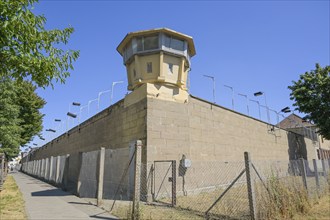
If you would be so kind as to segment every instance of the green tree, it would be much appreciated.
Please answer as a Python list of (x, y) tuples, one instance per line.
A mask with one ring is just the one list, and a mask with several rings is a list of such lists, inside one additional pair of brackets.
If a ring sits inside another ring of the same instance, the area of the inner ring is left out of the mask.
[(327, 139), (330, 140), (330, 65), (323, 68), (318, 64), (316, 64), (316, 69), (305, 73), (301, 75), (299, 81), (293, 81), (293, 85), (288, 87), (291, 90), (290, 99), (295, 101), (294, 105), (299, 112), (307, 113), (306, 118), (311, 120), (318, 126), (320, 134)]
[(31, 10), (33, 6), (39, 0), (0, 0), (0, 77), (8, 76), (14, 79), (22, 80), (27, 79), (31, 80), (40, 87), (45, 87), (52, 84), (53, 80), (63, 82), (70, 75), (69, 70), (73, 69), (73, 63), (79, 56), (79, 51), (70, 50), (66, 51), (59, 48), (62, 44), (67, 44), (68, 40), (74, 29), (71, 27), (60, 30), (56, 29), (52, 30), (46, 30), (44, 26), (47, 19), (42, 15), (34, 15)]
[(0, 80), (0, 151), (5, 153), (10, 158), (16, 156), (19, 151), (19, 147), (31, 141), (33, 136), (40, 135), (42, 128), (42, 120), (43, 116), (39, 111), (44, 105), (46, 102), (35, 93), (36, 87), (31, 82), (25, 81), (14, 81), (7, 77), (5, 77)]
[(42, 123), (43, 115), (40, 111), (46, 103), (43, 99), (36, 94), (36, 87), (31, 82), (25, 81), (19, 82), (21, 81), (16, 81), (15, 84), (17, 97), (16, 99), (16, 105), (20, 106), (19, 117), (20, 121), (19, 122), (20, 127), (22, 128), (20, 145), (22, 146), (31, 141), (31, 138), (36, 135), (39, 135), (42, 130)]
[(15, 90), (15, 86), (13, 82), (8, 78), (0, 78), (0, 152), (5, 152), (9, 156), (17, 154), (19, 151), (18, 145), (19, 146), (21, 142), (21, 136), (22, 128), (18, 125), (22, 122), (19, 118), (20, 111), (19, 107), (16, 103), (17, 94)]

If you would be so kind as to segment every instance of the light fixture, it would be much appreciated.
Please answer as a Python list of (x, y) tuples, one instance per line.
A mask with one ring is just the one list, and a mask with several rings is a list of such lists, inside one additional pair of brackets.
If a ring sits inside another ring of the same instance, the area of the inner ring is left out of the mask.
[(289, 107), (284, 107), (286, 108), (281, 109), (281, 112), (286, 113), (292, 112), (291, 111)]
[(254, 96), (259, 96), (263, 95), (263, 92), (259, 91), (259, 92), (254, 93)]
[(69, 112), (68, 111), (67, 116), (73, 117), (71, 118), (76, 118), (78, 116), (76, 114)]

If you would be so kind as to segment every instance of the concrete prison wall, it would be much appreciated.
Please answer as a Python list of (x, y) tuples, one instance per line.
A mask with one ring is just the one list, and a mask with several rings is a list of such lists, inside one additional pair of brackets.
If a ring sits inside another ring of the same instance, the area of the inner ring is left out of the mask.
[[(168, 176), (169, 162), (154, 164), (155, 160), (177, 160), (177, 182), (176, 182), (178, 193), (195, 192), (201, 189), (210, 189), (215, 186), (226, 185), (241, 171), (244, 151), (250, 152), (254, 160), (269, 161), (285, 161), (303, 158), (310, 160), (316, 158), (316, 150), (318, 143), (295, 133), (280, 129), (261, 121), (197, 98), (190, 96), (187, 103), (179, 103), (151, 98), (145, 98), (138, 102), (125, 106), (123, 100), (108, 108), (39, 149), (34, 151), (29, 157), (29, 162), (23, 165), (24, 171), (61, 186), (84, 197), (95, 197), (97, 193), (97, 186), (99, 151), (101, 147), (105, 148), (105, 160), (103, 198), (112, 199), (117, 191), (119, 199), (130, 199), (132, 191), (132, 181), (133, 171), (131, 166), (123, 177), (132, 152), (128, 147), (131, 141), (141, 139), (144, 143), (142, 150), (142, 159), (143, 167), (141, 175), (141, 191), (145, 199), (149, 199), (155, 191)], [(182, 172), (180, 161), (184, 156), (192, 161), (192, 167)], [(166, 188), (157, 190), (160, 194), (165, 193)], [(287, 163), (283, 163), (283, 170), (287, 168)], [(153, 184), (154, 189), (150, 189)]]
[(303, 157), (310, 160), (316, 158), (316, 148), (318, 144), (301, 135), (292, 133), (282, 129), (277, 128), (254, 118), (238, 113), (191, 96), (188, 103), (182, 104), (154, 99), (148, 98), (147, 131), (147, 151), (149, 161), (166, 159), (171, 160), (180, 160), (183, 154), (193, 161), (242, 161), (242, 152), (247, 151), (251, 153), (258, 160), (281, 160), (296, 159)]
[(77, 152), (88, 152), (100, 149), (102, 147), (109, 149), (127, 148), (130, 142), (138, 139), (144, 141), (146, 138), (146, 116), (147, 112), (146, 107), (146, 98), (140, 101), (127, 107), (124, 106), (124, 99), (99, 113), (50, 142), (33, 152), (30, 156), (29, 160), (36, 160), (52, 156), (71, 154), (72, 158)]

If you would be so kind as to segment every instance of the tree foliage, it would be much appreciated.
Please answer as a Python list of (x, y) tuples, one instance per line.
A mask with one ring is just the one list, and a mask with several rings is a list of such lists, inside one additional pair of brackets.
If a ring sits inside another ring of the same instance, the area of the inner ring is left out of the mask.
[(43, 116), (39, 111), (44, 105), (46, 102), (35, 93), (36, 87), (31, 82), (25, 81), (14, 81), (7, 77), (0, 79), (0, 151), (5, 152), (8, 157), (12, 157), (17, 155), (19, 151), (19, 147), (22, 146), (31, 141), (33, 136), (40, 134), (42, 127), (42, 120)]
[(294, 106), (297, 106), (297, 110), (307, 114), (306, 118), (311, 120), (318, 126), (320, 134), (327, 139), (330, 140), (330, 65), (323, 68), (318, 64), (316, 64), (316, 69), (305, 73), (301, 75), (298, 81), (293, 81), (293, 85), (288, 87), (291, 90), (290, 99), (295, 101)]
[(20, 136), (22, 129), (19, 125), (22, 122), (19, 118), (20, 109), (19, 108), (15, 101), (17, 97), (17, 94), (15, 90), (15, 87), (11, 80), (7, 78), (1, 79), (0, 84), (0, 151), (4, 152), (8, 155), (17, 154), (18, 152), (18, 147), (21, 141)]
[(63, 83), (69, 75), (69, 70), (73, 69), (73, 62), (79, 57), (79, 52), (71, 50), (65, 51), (59, 48), (60, 44), (67, 44), (70, 36), (75, 30), (71, 27), (61, 30), (57, 29), (51, 30), (46, 30), (44, 26), (47, 19), (42, 15), (34, 15), (31, 10), (33, 4), (39, 0), (0, 0), (0, 77), (8, 76), (14, 79), (22, 80), (27, 79), (31, 80), (40, 87), (51, 85), (53, 80), (59, 81)]

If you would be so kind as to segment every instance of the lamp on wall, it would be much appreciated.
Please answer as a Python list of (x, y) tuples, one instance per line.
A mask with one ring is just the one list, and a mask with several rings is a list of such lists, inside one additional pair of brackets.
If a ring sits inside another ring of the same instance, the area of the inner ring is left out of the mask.
[(281, 112), (286, 113), (292, 112), (291, 111), (289, 107), (284, 107), (286, 108), (281, 109)]
[(77, 116), (76, 114), (69, 112), (68, 111), (67, 116), (74, 118), (78, 117)]

